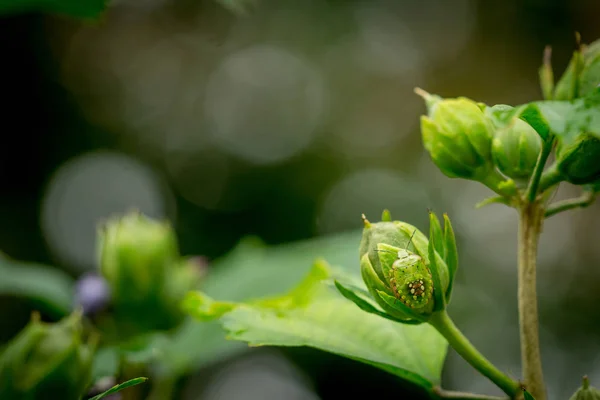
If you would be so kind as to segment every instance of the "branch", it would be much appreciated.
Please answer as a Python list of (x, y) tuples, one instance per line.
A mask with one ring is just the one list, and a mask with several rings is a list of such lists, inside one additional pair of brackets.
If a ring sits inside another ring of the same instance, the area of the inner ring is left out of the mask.
[(561, 212), (576, 208), (584, 208), (590, 206), (595, 200), (597, 194), (592, 191), (585, 191), (580, 197), (559, 201), (552, 204), (546, 209), (544, 217), (548, 218), (552, 216)]

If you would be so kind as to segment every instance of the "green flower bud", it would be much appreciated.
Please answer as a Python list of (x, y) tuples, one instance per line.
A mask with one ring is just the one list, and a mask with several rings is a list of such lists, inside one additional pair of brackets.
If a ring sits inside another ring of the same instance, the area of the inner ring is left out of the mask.
[(493, 129), (490, 123), (477, 103), (469, 99), (462, 97), (454, 99), (443, 99), (418, 90), (419, 94), (425, 98), (428, 108), (428, 116), (421, 116), (421, 129), (424, 146), (431, 156), (433, 161), (443, 173), (450, 177), (479, 180), (483, 175), (487, 174), (491, 164), (491, 146), (493, 135)]
[(420, 89), (414, 91), (424, 98), (428, 109), (428, 116), (421, 116), (421, 130), (424, 147), (430, 155), (435, 165), (448, 177), (468, 179), (479, 181), (503, 196), (513, 196), (516, 192), (516, 186), (512, 180), (507, 180), (494, 168), (491, 152), (494, 128), (490, 120), (484, 113), (486, 106), (463, 97), (452, 99), (443, 99), (438, 96), (432, 95)]
[(178, 305), (186, 293), (197, 285), (201, 273), (192, 263), (182, 260), (179, 254), (176, 236), (170, 224), (153, 220), (135, 212), (122, 217), (110, 219), (99, 231), (99, 262), (101, 272), (110, 287), (113, 310), (111, 315), (116, 321), (115, 335), (121, 338), (152, 330), (168, 330), (178, 325), (185, 316)]
[(600, 139), (593, 135), (586, 133), (564, 139), (560, 142), (556, 152), (556, 167), (564, 179), (570, 183), (579, 185), (593, 183), (600, 179)]
[(429, 241), (416, 227), (404, 222), (393, 221), (386, 210), (380, 223), (371, 223), (363, 217), (365, 222), (360, 249), (360, 261), (362, 278), (374, 299), (390, 316), (407, 323), (418, 323), (425, 322), (435, 312), (444, 310), (450, 298), (452, 283), (457, 264), (456, 246), (452, 229), (449, 220), (445, 216), (445, 232), (442, 232), (439, 222), (434, 214), (430, 214), (430, 237)]
[(495, 164), (500, 171), (507, 176), (514, 179), (528, 179), (532, 174), (542, 148), (542, 141), (538, 133), (528, 123), (516, 117), (509, 126), (497, 130), (492, 144), (492, 155)]
[(8, 344), (0, 357), (0, 399), (29, 399), (58, 398), (66, 400), (77, 400), (81, 399), (90, 383), (94, 352), (96, 347), (96, 342), (93, 338), (84, 343), (81, 312), (76, 312), (55, 324), (44, 323), (39, 320), (39, 315), (35, 315), (31, 322)]
[(570, 398), (570, 400), (600, 400), (600, 390), (590, 386), (589, 380), (587, 376), (584, 376), (582, 385)]

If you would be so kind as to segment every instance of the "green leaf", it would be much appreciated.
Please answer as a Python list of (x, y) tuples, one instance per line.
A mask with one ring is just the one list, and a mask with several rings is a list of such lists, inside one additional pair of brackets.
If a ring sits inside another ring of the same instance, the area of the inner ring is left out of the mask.
[(535, 399), (528, 391), (523, 388), (524, 395), (524, 399), (527, 400), (535, 400)]
[[(356, 272), (358, 284), (362, 284), (359, 274), (359, 263), (357, 251), (361, 239), (362, 231), (358, 230), (314, 238), (276, 246), (267, 246), (254, 237), (246, 237), (230, 253), (212, 263), (210, 271), (203, 280), (201, 289), (208, 294), (229, 301), (243, 301), (248, 299), (274, 295), (288, 291), (307, 274), (314, 260), (319, 257), (325, 258), (337, 265), (346, 266)], [(248, 349), (244, 343), (226, 340), (221, 325), (218, 321), (209, 322), (188, 318), (168, 340), (156, 345), (164, 357), (156, 366), (159, 374), (174, 375), (185, 373), (197, 368), (238, 353)]]
[(590, 133), (600, 138), (600, 88), (595, 88), (588, 96), (571, 101), (542, 101), (525, 104), (510, 110), (502, 109), (492, 110), (490, 114), (497, 126), (505, 126), (516, 116), (528, 122), (546, 140), (549, 136), (549, 132), (555, 135), (561, 140), (572, 140), (582, 133)]
[(0, 14), (10, 14), (34, 12), (39, 12), (52, 14), (67, 15), (73, 17), (85, 19), (97, 19), (103, 12), (107, 5), (107, 0), (0, 0)]
[(148, 380), (148, 378), (144, 377), (138, 377), (114, 386), (110, 389), (88, 400), (99, 400), (116, 393), (127, 388), (140, 384)]
[(18, 262), (9, 258), (0, 252), (0, 295), (4, 295), (29, 298), (39, 303), (40, 308), (59, 317), (69, 314), (72, 310), (72, 299), (74, 287), (74, 280), (67, 274), (56, 268), (33, 263)]
[[(344, 298), (332, 284), (334, 280), (359, 284), (358, 267), (350, 271), (339, 268), (333, 268), (322, 262), (316, 262), (302, 282), (286, 294), (237, 303), (227, 312), (221, 314), (223, 308), (232, 306), (228, 301), (224, 307), (215, 307), (216, 300), (210, 299), (208, 307), (201, 304), (208, 299), (204, 294), (190, 293), (184, 303), (188, 312), (200, 318), (220, 317), (220, 321), (227, 332), (229, 339), (247, 342), (252, 346), (308, 346), (340, 355), (375, 366), (430, 390), (440, 383), (441, 372), (447, 349), (447, 341), (428, 324), (412, 325), (400, 324), (363, 311), (353, 303)], [(362, 285), (359, 290), (366, 290)]]

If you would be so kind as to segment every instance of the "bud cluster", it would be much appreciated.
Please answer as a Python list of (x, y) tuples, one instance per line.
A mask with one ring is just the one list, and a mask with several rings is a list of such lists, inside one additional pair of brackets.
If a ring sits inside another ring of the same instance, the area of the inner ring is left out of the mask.
[[(506, 126), (497, 126), (486, 111), (487, 106), (464, 97), (445, 99), (417, 88), (416, 92), (424, 98), (427, 106), (427, 115), (421, 117), (421, 128), (423, 144), (438, 168), (448, 177), (468, 179), (481, 182), (502, 196), (511, 197), (515, 195), (519, 184), (526, 181), (532, 174), (542, 147), (542, 140), (537, 132), (526, 122), (516, 117)], [(508, 106), (493, 106), (508, 108)]]

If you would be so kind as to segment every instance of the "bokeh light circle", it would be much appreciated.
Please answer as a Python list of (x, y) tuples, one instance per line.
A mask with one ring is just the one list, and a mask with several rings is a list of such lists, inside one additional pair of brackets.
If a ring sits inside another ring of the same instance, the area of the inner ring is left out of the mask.
[(136, 209), (152, 218), (163, 218), (172, 217), (170, 195), (159, 179), (149, 167), (134, 159), (119, 153), (99, 151), (85, 154), (70, 160), (60, 167), (51, 178), (43, 197), (41, 208), (41, 226), (47, 244), (54, 255), (62, 262), (75, 269), (84, 270), (92, 269), (96, 264), (96, 232), (97, 224), (108, 217)]
[(289, 158), (303, 150), (312, 142), (326, 104), (326, 90), (320, 73), (313, 65), (287, 50), (269, 45), (256, 45), (235, 53), (224, 59), (209, 79), (204, 105), (204, 111), (209, 121), (210, 127), (209, 131), (216, 145), (225, 151), (247, 161), (259, 164), (269, 164), (279, 162)]

